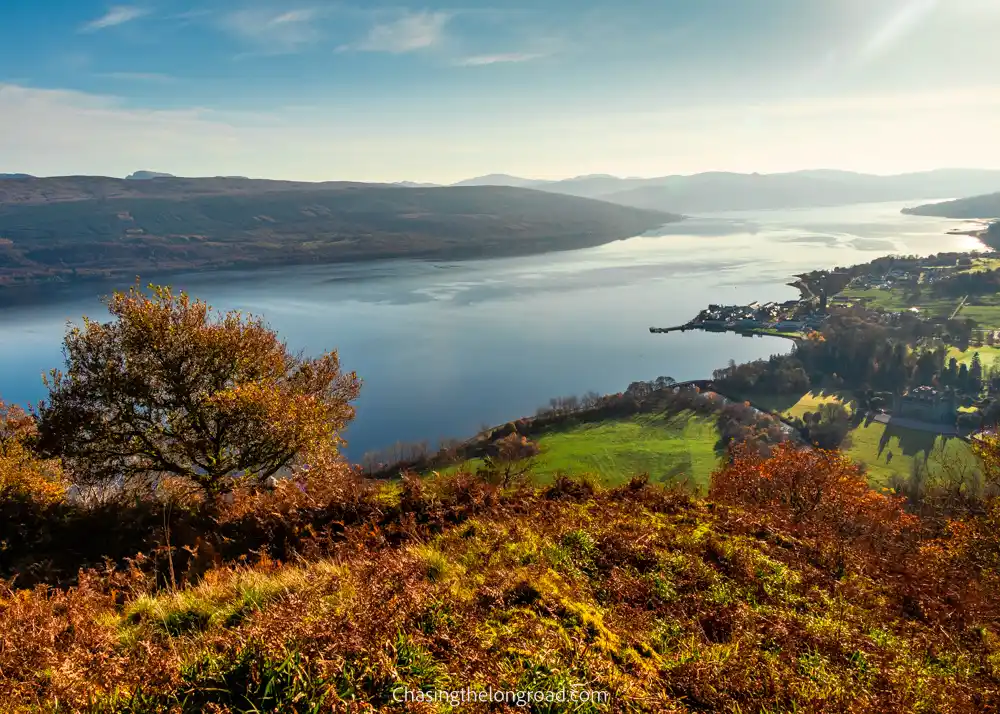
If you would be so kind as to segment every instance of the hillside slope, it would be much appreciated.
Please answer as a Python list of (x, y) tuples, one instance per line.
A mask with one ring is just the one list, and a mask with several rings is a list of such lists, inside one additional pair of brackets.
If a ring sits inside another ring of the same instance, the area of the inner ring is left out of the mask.
[[(91, 574), (69, 590), (10, 590), (0, 581), (0, 623), (9, 646), (0, 650), (0, 705), (7, 711), (76, 711), (130, 713), (381, 711), (556, 712), (793, 712), (983, 712), (998, 706), (996, 615), (972, 596), (977, 579), (962, 580), (946, 569), (941, 579), (958, 590), (917, 589), (878, 548), (867, 548), (862, 537), (845, 537), (839, 552), (807, 527), (782, 528), (761, 512), (704, 502), (635, 482), (615, 491), (596, 491), (584, 482), (561, 481), (544, 490), (503, 494), (466, 476), (431, 484), (405, 483), (396, 503), (382, 502), (382, 520), (342, 533), (329, 557), (212, 569), (201, 581), (178, 590), (157, 589), (135, 568), (103, 578)], [(940, 606), (952, 592), (962, 592), (971, 604), (953, 619)], [(492, 690), (523, 699), (489, 703), (468, 697)], [(933, 558), (911, 549), (904, 554), (914, 570)], [(525, 703), (531, 692), (554, 699)], [(289, 519), (324, 510), (301, 508)], [(402, 703), (406, 692), (425, 705)]]
[(506, 256), (588, 247), (640, 234), (680, 216), (633, 209), (607, 203), (516, 188), (482, 187), (421, 188), (339, 182), (322, 184), (217, 178), (209, 179), (152, 178), (140, 181), (93, 177), (9, 180), (0, 184), (0, 285), (89, 276), (108, 277), (176, 271), (398, 258), (476, 258)]
[(950, 201), (923, 205), (904, 209), (902, 213), (914, 215), (933, 216), (960, 219), (993, 219), (1000, 218), (1000, 192)]

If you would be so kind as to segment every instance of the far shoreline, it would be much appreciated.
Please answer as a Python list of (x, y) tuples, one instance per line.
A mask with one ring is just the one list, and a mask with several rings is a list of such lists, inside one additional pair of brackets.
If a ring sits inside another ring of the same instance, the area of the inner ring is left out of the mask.
[[(689, 217), (683, 216), (677, 220), (667, 222), (636, 235), (609, 238), (583, 237), (581, 242), (568, 245), (564, 242), (541, 248), (528, 244), (516, 244), (505, 250), (497, 251), (471, 247), (465, 250), (455, 250), (369, 255), (352, 255), (333, 260), (310, 261), (303, 258), (277, 262), (222, 265), (143, 271), (121, 270), (111, 274), (41, 279), (12, 285), (0, 283), (0, 310), (11, 308), (56, 303), (75, 297), (88, 287), (105, 288), (111, 291), (131, 283), (138, 277), (143, 285), (184, 276), (202, 276), (260, 272), (294, 268), (370, 264), (375, 265), (396, 262), (466, 262), (528, 257), (590, 249), (647, 235), (684, 221)], [(105, 294), (99, 290), (98, 295)]]

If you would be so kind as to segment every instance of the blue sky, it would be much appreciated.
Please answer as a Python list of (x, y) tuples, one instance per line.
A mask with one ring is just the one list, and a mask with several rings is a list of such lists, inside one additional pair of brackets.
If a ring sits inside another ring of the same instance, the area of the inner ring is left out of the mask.
[(1000, 75), (996, 50), (1000, 29), (1000, 0), (463, 0), (415, 4), (281, 0), (160, 0), (122, 4), (77, 0), (8, 0), (0, 5), (0, 172), (123, 175), (140, 168), (190, 175), (238, 174), (273, 178), (449, 181), (493, 171), (548, 178), (594, 173), (649, 176), (710, 170), (771, 171), (825, 167), (887, 173), (944, 166), (1000, 167)]

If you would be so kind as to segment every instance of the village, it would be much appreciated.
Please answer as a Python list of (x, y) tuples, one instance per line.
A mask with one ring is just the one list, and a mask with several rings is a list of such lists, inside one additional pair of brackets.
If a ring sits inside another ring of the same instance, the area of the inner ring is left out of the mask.
[(799, 338), (820, 328), (827, 317), (824, 301), (814, 298), (765, 303), (753, 302), (747, 305), (710, 305), (689, 322), (679, 326), (664, 328), (650, 327), (650, 333), (663, 333), (693, 329), (721, 332), (730, 331), (750, 335), (755, 334)]
[[(1000, 306), (993, 306), (990, 294), (976, 294), (977, 283), (999, 267), (1000, 260), (972, 254), (943, 254), (922, 258), (882, 258), (868, 264), (801, 275), (793, 284), (802, 294), (798, 300), (737, 305), (711, 304), (686, 324), (664, 328), (650, 327), (652, 334), (695, 329), (716, 332), (733, 332), (747, 336), (779, 336), (802, 343), (831, 331), (824, 328), (835, 315), (849, 315), (888, 330), (907, 345), (907, 364), (916, 365), (923, 353), (935, 353), (941, 374), (921, 376), (926, 370), (908, 367), (912, 372), (898, 388), (883, 392), (865, 387), (863, 397), (856, 387), (850, 400), (872, 420), (901, 428), (967, 438), (1000, 413)], [(831, 334), (835, 336), (843, 329), (835, 327)]]

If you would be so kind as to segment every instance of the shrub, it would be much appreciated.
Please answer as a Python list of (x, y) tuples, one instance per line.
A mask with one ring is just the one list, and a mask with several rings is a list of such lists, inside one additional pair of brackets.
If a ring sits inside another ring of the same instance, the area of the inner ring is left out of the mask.
[(484, 460), (483, 475), (489, 480), (494, 481), (505, 487), (509, 485), (514, 481), (530, 472), (534, 464), (533, 458), (541, 452), (538, 445), (524, 436), (520, 436), (515, 430), (504, 437), (494, 441), (490, 446)]
[(905, 513), (903, 498), (872, 490), (861, 467), (839, 452), (797, 447), (789, 442), (775, 446), (769, 457), (763, 457), (749, 444), (739, 444), (731, 449), (729, 463), (713, 474), (710, 489), (711, 498), (758, 507), (777, 518), (822, 535), (828, 535), (838, 540), (861, 538), (879, 542), (898, 541), (898, 535), (915, 523), (915, 518)]

